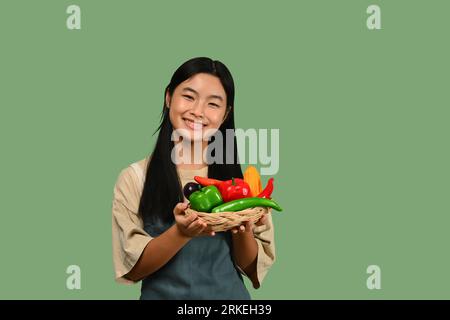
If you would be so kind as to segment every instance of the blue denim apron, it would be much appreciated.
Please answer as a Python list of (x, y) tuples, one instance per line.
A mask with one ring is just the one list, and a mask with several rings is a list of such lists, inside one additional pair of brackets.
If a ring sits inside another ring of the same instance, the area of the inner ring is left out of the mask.
[[(208, 236), (194, 237), (170, 260), (160, 269), (142, 280), (140, 300), (155, 299), (188, 300), (202, 299), (245, 300), (251, 299), (248, 291), (244, 284), (241, 273), (236, 269), (232, 257), (232, 241), (230, 232), (217, 232), (214, 237)], [(150, 223), (144, 219), (144, 229), (152, 237), (158, 236), (169, 228), (173, 223), (166, 224), (159, 222)]]

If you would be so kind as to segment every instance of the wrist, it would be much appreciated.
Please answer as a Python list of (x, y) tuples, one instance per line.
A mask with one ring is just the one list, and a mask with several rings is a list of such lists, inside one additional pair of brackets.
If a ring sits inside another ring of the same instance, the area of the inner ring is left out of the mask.
[(179, 238), (185, 241), (188, 241), (192, 239), (192, 237), (184, 233), (181, 228), (176, 222), (173, 227), (174, 229), (175, 235)]

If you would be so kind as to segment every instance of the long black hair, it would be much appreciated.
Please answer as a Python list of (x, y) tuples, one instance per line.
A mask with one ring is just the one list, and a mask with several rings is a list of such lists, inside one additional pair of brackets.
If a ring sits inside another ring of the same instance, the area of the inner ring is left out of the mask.
[[(159, 127), (155, 132), (159, 132), (156, 144), (148, 162), (145, 181), (139, 206), (139, 213), (142, 218), (158, 219), (165, 222), (174, 222), (173, 210), (176, 204), (183, 201), (182, 187), (177, 172), (176, 167), (171, 158), (171, 154), (174, 144), (171, 138), (173, 127), (169, 117), (169, 109), (166, 105), (166, 92), (171, 98), (177, 86), (184, 81), (199, 73), (207, 73), (215, 76), (220, 80), (226, 94), (227, 106), (227, 116), (216, 134), (222, 134), (224, 150), (220, 156), (221, 160), (208, 165), (208, 177), (226, 181), (233, 177), (242, 179), (242, 170), (238, 159), (236, 138), (234, 132), (235, 127), (234, 120), (234, 83), (231, 73), (222, 62), (205, 57), (197, 57), (184, 62), (175, 72), (165, 90), (163, 108)], [(233, 139), (233, 150), (227, 150), (227, 138)], [(232, 135), (226, 133), (226, 129), (232, 129)], [(232, 163), (228, 164), (225, 159), (233, 159)], [(210, 155), (216, 156), (213, 148)], [(214, 135), (211, 142), (209, 140), (209, 147), (214, 139)]]

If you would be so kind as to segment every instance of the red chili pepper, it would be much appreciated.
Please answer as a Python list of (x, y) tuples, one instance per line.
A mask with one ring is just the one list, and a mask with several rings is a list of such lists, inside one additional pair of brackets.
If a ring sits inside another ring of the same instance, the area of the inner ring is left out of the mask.
[(208, 186), (213, 185), (217, 187), (220, 183), (224, 182), (223, 181), (215, 179), (202, 177), (198, 176), (194, 176), (194, 180), (198, 183), (203, 186)]
[(245, 198), (251, 196), (250, 188), (247, 182), (242, 179), (238, 178), (233, 178), (229, 180), (220, 183), (218, 187), (221, 194), (224, 202), (228, 202), (234, 200)]
[(262, 198), (264, 198), (271, 199), (271, 195), (273, 191), (273, 184), (274, 178), (270, 178), (268, 181), (267, 185), (264, 189), (257, 197)]

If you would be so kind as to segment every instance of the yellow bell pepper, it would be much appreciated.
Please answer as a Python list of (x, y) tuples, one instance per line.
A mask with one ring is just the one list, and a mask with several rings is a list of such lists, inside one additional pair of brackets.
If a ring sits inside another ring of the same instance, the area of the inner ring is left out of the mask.
[(260, 176), (258, 170), (253, 166), (248, 166), (245, 171), (243, 175), (244, 181), (249, 185), (252, 197), (256, 197), (258, 195), (262, 192), (262, 186)]

